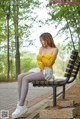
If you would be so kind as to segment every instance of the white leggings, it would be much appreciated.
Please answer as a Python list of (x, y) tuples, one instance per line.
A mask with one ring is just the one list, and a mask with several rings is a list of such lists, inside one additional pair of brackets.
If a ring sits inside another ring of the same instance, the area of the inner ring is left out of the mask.
[(23, 106), (28, 92), (29, 83), (35, 80), (45, 80), (44, 76), (42, 71), (40, 71), (36, 73), (31, 72), (23, 73), (18, 75), (18, 86), (19, 100), (19, 105), (22, 106)]

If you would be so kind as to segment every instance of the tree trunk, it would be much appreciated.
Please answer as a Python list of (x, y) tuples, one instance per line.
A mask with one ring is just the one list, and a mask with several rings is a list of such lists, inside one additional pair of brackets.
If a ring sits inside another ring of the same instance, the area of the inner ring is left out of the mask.
[(9, 14), (7, 14), (7, 80), (9, 80), (10, 76), (9, 78), (10, 66), (9, 53)]
[(18, 27), (18, 17), (19, 9), (18, 4), (18, 0), (17, 1), (17, 6), (16, 17), (17, 15), (16, 20), (16, 79), (18, 76), (19, 73), (20, 75), (20, 58), (19, 45), (19, 40)]
[[(2, 8), (4, 13), (5, 13), (7, 22), (7, 82), (10, 78), (10, 75), (9, 77), (10, 71), (10, 53), (9, 49), (10, 51), (9, 44), (9, 35), (10, 33), (9, 26), (10, 12), (10, 2), (12, 1), (9, 0), (7, 5), (5, 0), (4, 2), (3, 0), (2, 4)], [(5, 8), (5, 6), (6, 6), (6, 7)]]
[(16, 80), (18, 76), (18, 74), (20, 74), (20, 58), (19, 45), (19, 40), (18, 27), (18, 17), (19, 9), (18, 4), (18, 0), (14, 1), (16, 0), (12, 1), (14, 2), (14, 21), (15, 35), (15, 40), (16, 54), (15, 58), (16, 62)]

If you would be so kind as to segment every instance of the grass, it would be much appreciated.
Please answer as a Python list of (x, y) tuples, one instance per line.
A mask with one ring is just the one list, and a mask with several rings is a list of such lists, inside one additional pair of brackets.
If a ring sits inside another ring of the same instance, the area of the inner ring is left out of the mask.
[(14, 76), (9, 79), (11, 80), (7, 80), (6, 75), (5, 74), (1, 74), (0, 77), (0, 82), (12, 82), (16, 81), (15, 77)]
[(6, 77), (3, 73), (3, 75), (0, 75), (0, 82), (5, 81), (6, 81)]

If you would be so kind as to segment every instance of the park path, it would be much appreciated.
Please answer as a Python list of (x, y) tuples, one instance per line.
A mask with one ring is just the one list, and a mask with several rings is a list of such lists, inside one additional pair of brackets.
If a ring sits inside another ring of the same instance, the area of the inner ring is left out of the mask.
[[(10, 116), (11, 118), (11, 114), (16, 107), (18, 96), (18, 92), (17, 87), (18, 89), (18, 83), (16, 82), (11, 82), (9, 83), (0, 83), (0, 111), (3, 110), (9, 110)], [(50, 87), (44, 87), (46, 88), (40, 87), (36, 87), (34, 88), (30, 82), (29, 86), (29, 90), (28, 95), (26, 99), (27, 101), (28, 99), (28, 107), (30, 107), (34, 105), (44, 99), (52, 95), (52, 88)], [(61, 88), (59, 88), (58, 91), (61, 91)]]
[[(16, 105), (18, 98), (18, 89), (17, 91), (18, 86), (17, 82), (11, 82), (9, 83), (0, 83), (0, 110), (10, 110), (8, 111), (13, 110), (16, 106)], [(44, 97), (44, 95), (48, 94), (52, 94), (52, 88), (50, 88), (44, 87), (46, 88), (40, 87), (41, 88), (38, 87), (34, 88), (30, 82), (29, 87), (28, 95), (26, 99), (27, 100), (30, 102), (31, 102), (31, 105), (29, 104), (30, 107), (32, 104), (33, 106), (32, 101), (34, 102), (35, 99), (38, 100), (36, 99), (40, 100), (37, 98)]]

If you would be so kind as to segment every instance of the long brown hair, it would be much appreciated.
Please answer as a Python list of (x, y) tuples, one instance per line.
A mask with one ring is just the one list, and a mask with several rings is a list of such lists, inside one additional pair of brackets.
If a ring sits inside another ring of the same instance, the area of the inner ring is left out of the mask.
[(54, 41), (52, 35), (49, 33), (47, 32), (42, 34), (41, 33), (40, 38), (41, 38), (51, 47), (56, 47), (56, 44), (55, 46)]

